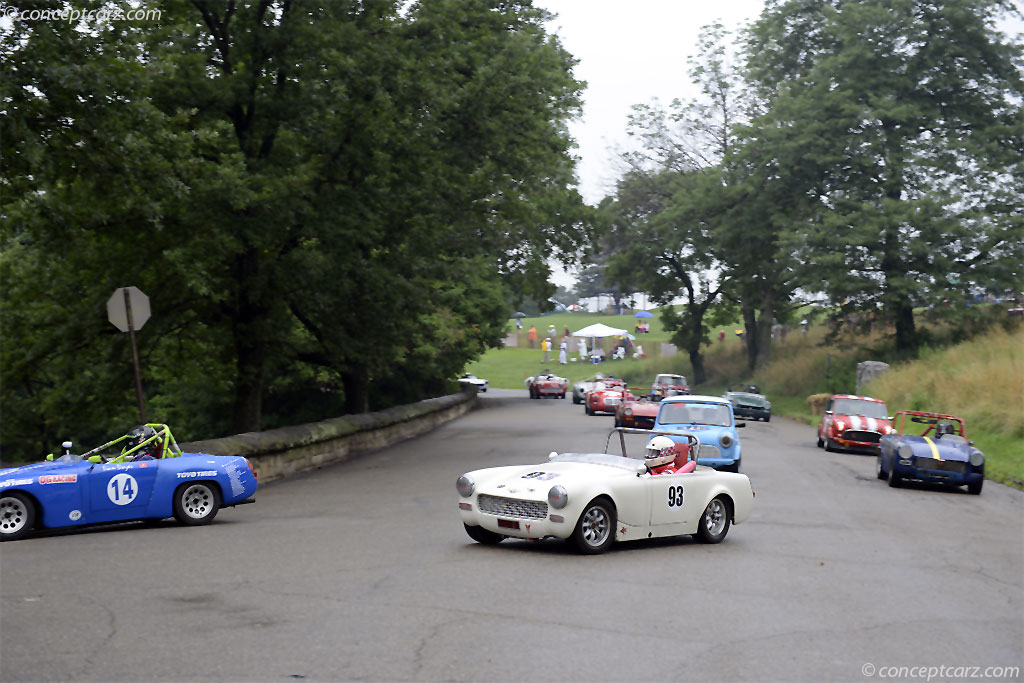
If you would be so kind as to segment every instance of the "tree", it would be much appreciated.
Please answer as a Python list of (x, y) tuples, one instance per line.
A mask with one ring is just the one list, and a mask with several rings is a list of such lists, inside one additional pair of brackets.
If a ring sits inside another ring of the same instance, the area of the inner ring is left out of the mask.
[(950, 298), (961, 300), (978, 289), (1009, 287), (1020, 280), (1021, 247), (1024, 230), (1018, 206), (1024, 144), (1021, 45), (1009, 42), (992, 27), (1005, 6), (996, 0), (964, 0), (947, 4), (916, 0), (782, 2), (770, 7), (754, 27), (749, 46), (749, 68), (753, 78), (771, 98), (772, 108), (758, 123), (757, 145), (779, 171), (796, 171), (786, 180), (795, 210), (788, 217), (799, 229), (793, 252), (842, 313), (893, 325), (896, 349), (912, 355), (922, 342), (912, 310)]
[(52, 442), (55, 431), (103, 429), (130, 416), (130, 366), (100, 310), (114, 287), (133, 283), (149, 293), (155, 309), (143, 341), (144, 380), (160, 417), (208, 434), (258, 429), (268, 411), (274, 422), (328, 417), (343, 404), (351, 411), (427, 395), (502, 336), (508, 291), (546, 297), (549, 257), (570, 259), (586, 240), (586, 211), (575, 189), (565, 120), (580, 107), (570, 56), (543, 29), (545, 14), (524, 1), (342, 2), (320, 6), (275, 0), (259, 3), (196, 0), (165, 2), (161, 18), (143, 25), (92, 18), (74, 26), (63, 22), (19, 23), (0, 37), (4, 66), (3, 213), (3, 383), (19, 393), (5, 404), (4, 446), (25, 438)]

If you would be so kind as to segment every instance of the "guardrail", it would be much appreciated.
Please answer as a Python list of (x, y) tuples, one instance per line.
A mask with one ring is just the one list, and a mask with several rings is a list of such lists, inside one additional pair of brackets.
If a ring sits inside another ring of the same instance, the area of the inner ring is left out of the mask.
[(318, 422), (207, 440), (179, 444), (184, 452), (243, 456), (249, 458), (257, 471), (261, 484), (301, 472), (348, 460), (355, 456), (374, 451), (427, 432), (466, 413), (475, 406), (477, 398), (475, 389), (370, 413), (343, 416)]

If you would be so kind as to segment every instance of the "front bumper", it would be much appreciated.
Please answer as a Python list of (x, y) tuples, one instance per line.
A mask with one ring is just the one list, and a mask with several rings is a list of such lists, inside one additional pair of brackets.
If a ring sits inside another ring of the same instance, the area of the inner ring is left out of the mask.
[(541, 505), (545, 510), (543, 516), (519, 514), (514, 504), (506, 506), (494, 514), (480, 510), (479, 497), (475, 496), (470, 499), (459, 499), (460, 516), (465, 524), (471, 526), (480, 526), (492, 532), (506, 536), (527, 539), (539, 539), (548, 537), (569, 538), (574, 531), (575, 521), (567, 518), (558, 510), (550, 510), (546, 503), (526, 502), (532, 511)]
[(857, 449), (866, 450), (876, 454), (879, 450), (879, 443), (882, 435), (877, 432), (872, 432), (861, 430), (846, 430), (842, 435), (838, 435), (833, 438), (834, 443), (841, 448), (852, 450)]
[(929, 483), (959, 486), (978, 482), (984, 480), (984, 471), (976, 469), (967, 462), (947, 460), (937, 460), (928, 463), (929, 458), (915, 457), (910, 459), (898, 458), (893, 465), (893, 470), (899, 477)]

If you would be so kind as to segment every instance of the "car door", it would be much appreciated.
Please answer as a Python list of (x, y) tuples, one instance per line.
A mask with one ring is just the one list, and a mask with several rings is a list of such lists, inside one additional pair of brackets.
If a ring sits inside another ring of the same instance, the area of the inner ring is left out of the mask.
[(89, 503), (92, 521), (99, 522), (133, 519), (137, 518), (144, 512), (150, 501), (161, 460), (150, 460), (130, 463), (95, 465), (88, 475)]
[(672, 533), (672, 528), (690, 523), (693, 518), (691, 495), (687, 495), (687, 489), (694, 480), (695, 472), (694, 473), (650, 475), (651, 505), (650, 515), (652, 530), (656, 535), (667, 535)]

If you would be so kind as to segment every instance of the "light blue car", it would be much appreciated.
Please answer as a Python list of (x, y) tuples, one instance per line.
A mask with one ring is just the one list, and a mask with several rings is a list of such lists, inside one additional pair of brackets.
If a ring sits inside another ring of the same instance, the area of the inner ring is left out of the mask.
[(681, 395), (662, 399), (653, 430), (684, 432), (695, 436), (701, 441), (699, 464), (725, 471), (738, 472), (741, 458), (741, 447), (737, 429), (745, 427), (745, 423), (737, 423), (731, 402), (727, 399), (720, 397), (696, 395)]

